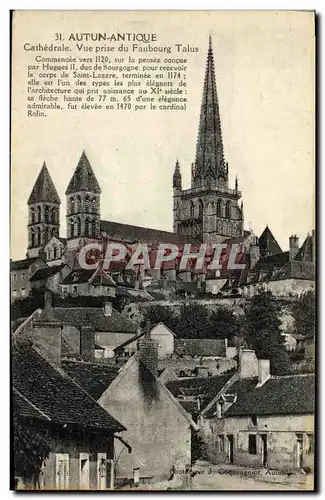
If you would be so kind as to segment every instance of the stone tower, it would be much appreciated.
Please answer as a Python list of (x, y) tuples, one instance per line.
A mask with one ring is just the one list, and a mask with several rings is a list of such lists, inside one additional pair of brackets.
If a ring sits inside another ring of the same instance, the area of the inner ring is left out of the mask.
[(28, 227), (28, 242), (27, 257), (36, 257), (40, 255), (42, 250), (53, 235), (59, 236), (60, 220), (60, 204), (61, 202), (46, 165), (44, 162), (28, 200), (28, 212), (29, 216)]
[(67, 198), (67, 239), (71, 241), (76, 240), (78, 241), (83, 238), (95, 239), (99, 237), (100, 231), (100, 199), (101, 189), (87, 157), (84, 151), (83, 152), (65, 193)]
[(237, 204), (242, 194), (238, 189), (237, 177), (234, 190), (228, 187), (228, 164), (225, 160), (224, 154), (219, 107), (215, 75), (211, 36), (209, 42), (198, 133), (195, 162), (192, 164), (191, 189), (181, 190), (181, 175), (177, 161), (173, 178), (174, 200), (174, 232), (190, 235), (201, 241), (214, 243), (222, 241), (227, 238), (240, 236), (244, 235), (243, 224), (243, 209)]

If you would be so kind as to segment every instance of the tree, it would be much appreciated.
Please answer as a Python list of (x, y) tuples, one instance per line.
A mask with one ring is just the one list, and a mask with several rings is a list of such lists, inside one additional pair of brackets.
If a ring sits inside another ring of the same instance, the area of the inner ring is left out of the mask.
[(174, 332), (181, 338), (212, 338), (214, 333), (208, 309), (204, 306), (195, 302), (190, 303), (182, 306), (180, 311), (179, 318), (175, 319)]
[(159, 305), (152, 305), (142, 311), (143, 315), (145, 319), (149, 319), (152, 325), (156, 324), (160, 322), (164, 323), (167, 327), (171, 328), (173, 321), (174, 314), (171, 308), (166, 307)]
[(271, 373), (275, 375), (289, 373), (289, 357), (284, 345), (280, 327), (281, 323), (279, 316), (279, 307), (277, 303), (273, 298), (271, 292), (266, 292), (256, 296), (251, 300), (249, 305), (245, 310), (245, 318), (243, 328), (244, 339), (249, 347), (255, 350), (257, 357), (261, 359), (270, 359)]
[(221, 307), (214, 311), (210, 315), (210, 319), (214, 333), (214, 338), (230, 338), (234, 337), (238, 335), (239, 327), (238, 321), (234, 313), (230, 310), (224, 307)]
[(305, 337), (313, 337), (315, 333), (315, 295), (314, 291), (311, 290), (301, 295), (301, 297), (294, 303), (292, 308), (292, 312), (294, 319), (294, 327), (295, 333), (303, 335)]

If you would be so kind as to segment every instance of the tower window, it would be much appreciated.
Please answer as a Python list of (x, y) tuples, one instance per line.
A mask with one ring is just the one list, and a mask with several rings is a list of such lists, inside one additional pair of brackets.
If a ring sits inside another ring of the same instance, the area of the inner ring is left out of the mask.
[(44, 231), (44, 243), (47, 243), (49, 240), (49, 229), (47, 226)]
[(75, 205), (75, 210), (77, 214), (81, 209), (81, 197), (78, 195), (76, 198)]
[(92, 237), (96, 237), (96, 221), (97, 220), (93, 219), (92, 224)]
[(89, 195), (86, 195), (85, 200), (85, 211), (88, 212), (89, 212), (90, 199)]
[(31, 208), (31, 223), (35, 223), (35, 209), (33, 208)]
[(86, 217), (85, 224), (85, 236), (89, 236), (90, 234), (90, 220), (87, 218)]
[(57, 213), (56, 209), (54, 208), (52, 208), (52, 223), (55, 224), (56, 224), (58, 220)]
[(216, 209), (216, 213), (218, 217), (221, 217), (221, 201), (219, 198), (217, 201)]
[(39, 205), (37, 208), (37, 222), (41, 222), (41, 208)]
[(35, 233), (33, 228), (31, 231), (31, 247), (34, 247), (35, 245)]
[(91, 205), (92, 203), (92, 211), (95, 212), (96, 212), (96, 198), (95, 196), (92, 200)]
[(203, 203), (201, 199), (200, 199), (198, 203), (199, 205), (199, 218), (202, 218), (203, 216)]
[(78, 217), (76, 223), (76, 234), (74, 235), (78, 236), (81, 236), (81, 221), (80, 217)]
[(227, 201), (225, 209), (225, 214), (227, 218), (230, 218), (231, 206), (230, 201)]
[(45, 208), (45, 222), (48, 223), (50, 222), (50, 208), (51, 207), (47, 206)]
[(70, 212), (73, 213), (74, 213), (75, 209), (74, 199), (72, 196), (70, 199)]
[(70, 220), (69, 223), (69, 237), (71, 237), (71, 239), (74, 235), (74, 224), (73, 220)]
[(41, 244), (41, 236), (40, 229), (38, 226), (36, 229), (36, 242), (35, 240), (36, 246), (40, 246)]
[(193, 218), (194, 216), (194, 204), (192, 200), (190, 203), (190, 217)]

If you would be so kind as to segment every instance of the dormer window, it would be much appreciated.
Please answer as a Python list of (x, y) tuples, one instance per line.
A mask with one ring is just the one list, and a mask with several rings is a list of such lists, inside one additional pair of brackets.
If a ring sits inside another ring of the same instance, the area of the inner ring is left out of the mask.
[(218, 418), (222, 418), (224, 414), (224, 404), (225, 404), (223, 400), (220, 400), (217, 404), (217, 416)]
[(256, 415), (252, 415), (251, 418), (251, 422), (253, 426), (257, 426), (257, 417)]

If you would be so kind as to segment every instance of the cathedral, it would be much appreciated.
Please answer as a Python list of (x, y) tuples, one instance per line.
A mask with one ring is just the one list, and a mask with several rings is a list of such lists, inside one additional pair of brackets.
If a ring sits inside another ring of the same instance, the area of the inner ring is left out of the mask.
[(45, 163), (42, 168), (28, 200), (28, 241), (27, 258), (34, 258), (39, 256), (47, 261), (55, 263), (65, 255), (70, 255), (69, 262), (72, 266), (71, 256), (87, 242), (101, 239), (104, 235), (112, 240), (125, 241), (130, 243), (139, 241), (150, 244), (169, 243), (203, 242), (218, 243), (232, 237), (244, 237), (243, 203), (239, 208), (238, 203), (241, 197), (236, 178), (234, 190), (228, 186), (228, 163), (225, 161), (212, 46), (210, 36), (208, 49), (195, 159), (192, 168), (191, 189), (183, 189), (179, 162), (177, 159), (173, 179), (173, 232), (164, 231), (101, 220), (100, 215), (100, 203), (101, 189), (84, 150), (65, 192), (67, 205), (66, 221), (67, 231), (65, 238), (60, 237), (60, 207), (61, 201)]

